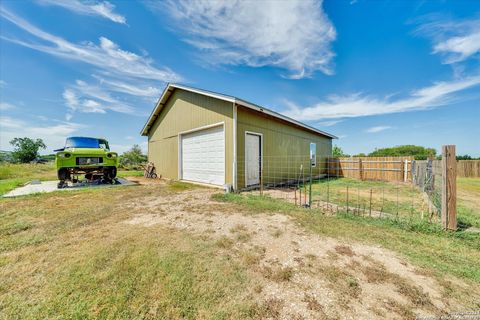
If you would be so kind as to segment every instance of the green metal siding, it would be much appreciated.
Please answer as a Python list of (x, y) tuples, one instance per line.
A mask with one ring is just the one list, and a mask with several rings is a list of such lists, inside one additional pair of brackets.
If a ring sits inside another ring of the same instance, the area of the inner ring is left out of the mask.
[(263, 179), (264, 184), (271, 183), (277, 183), (283, 180), (287, 180), (294, 179), (300, 173), (300, 165), (303, 164), (305, 175), (307, 175), (310, 143), (312, 142), (317, 144), (317, 160), (318, 166), (314, 169), (316, 174), (320, 174), (325, 172), (325, 161), (326, 157), (331, 155), (332, 149), (332, 139), (309, 131), (286, 122), (261, 113), (248, 109), (244, 107), (238, 106), (237, 111), (237, 189), (245, 188), (245, 132), (247, 131), (259, 133), (263, 135)]
[(176, 89), (168, 100), (149, 132), (148, 139), (148, 160), (154, 162), (158, 174), (170, 179), (179, 179), (178, 173), (179, 171), (178, 164), (179, 152), (178, 148), (179, 140), (179, 133), (190, 130), (218, 123), (224, 122), (225, 134), (225, 179), (226, 183), (232, 183), (233, 163), (233, 108), (232, 103), (180, 89)]

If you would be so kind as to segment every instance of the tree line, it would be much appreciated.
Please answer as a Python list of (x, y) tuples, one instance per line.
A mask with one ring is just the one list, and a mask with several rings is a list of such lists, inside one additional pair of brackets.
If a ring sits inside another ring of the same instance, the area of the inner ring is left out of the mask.
[[(46, 145), (42, 139), (33, 139), (25, 137), (23, 138), (14, 138), (9, 142), (14, 148), (12, 152), (4, 152), (0, 151), (0, 162), (25, 163), (29, 163), (41, 158), (48, 161), (55, 160), (54, 154), (40, 156), (39, 151), (42, 149), (46, 149)], [(363, 153), (356, 154), (351, 156), (356, 157), (382, 157), (405, 156), (412, 156), (417, 160), (425, 160), (430, 157), (439, 159), (441, 157), (434, 148), (427, 148), (422, 146), (410, 145), (402, 145), (393, 147), (377, 149), (367, 154)], [(142, 164), (148, 161), (147, 157), (143, 152), (138, 144), (135, 144), (127, 151), (120, 155), (119, 163), (121, 167), (133, 170), (139, 170)], [(335, 157), (350, 157), (350, 154), (345, 153), (341, 147), (334, 145), (332, 149), (332, 155)], [(457, 160), (480, 160), (480, 157), (476, 158), (467, 154), (456, 156)]]
[[(392, 147), (382, 148), (376, 149), (368, 154), (362, 153), (351, 155), (347, 154), (343, 151), (341, 147), (334, 145), (332, 151), (332, 155), (335, 157), (392, 157), (413, 156), (417, 160), (425, 160), (431, 157), (437, 159), (441, 159), (441, 155), (437, 155), (437, 151), (433, 148), (429, 148), (421, 146), (411, 145), (404, 145)], [(458, 155), (456, 160), (480, 160), (480, 157), (476, 158), (467, 154), (465, 155)]]

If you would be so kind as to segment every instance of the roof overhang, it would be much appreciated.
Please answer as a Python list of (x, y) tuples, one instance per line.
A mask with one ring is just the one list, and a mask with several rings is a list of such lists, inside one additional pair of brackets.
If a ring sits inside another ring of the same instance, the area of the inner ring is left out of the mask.
[(146, 136), (158, 117), (164, 106), (175, 89), (179, 89), (200, 94), (236, 104), (270, 116), (276, 118), (303, 128), (315, 133), (334, 139), (337, 139), (338, 137), (310, 126), (286, 116), (276, 112), (235, 97), (221, 94), (205, 90), (199, 89), (177, 84), (167, 84), (154, 109), (148, 119), (141, 132), (141, 136)]

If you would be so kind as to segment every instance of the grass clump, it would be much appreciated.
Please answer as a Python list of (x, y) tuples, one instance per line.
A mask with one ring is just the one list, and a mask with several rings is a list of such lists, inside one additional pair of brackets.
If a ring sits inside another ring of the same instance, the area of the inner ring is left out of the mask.
[(221, 238), (216, 241), (216, 245), (221, 248), (224, 249), (230, 249), (234, 245), (234, 241), (231, 239), (225, 236), (222, 236)]
[(292, 267), (274, 266), (273, 267), (269, 266), (265, 266), (262, 271), (263, 274), (265, 278), (278, 282), (287, 282), (291, 280), (294, 275), (294, 270)]
[(255, 303), (248, 309), (247, 314), (248, 317), (254, 319), (278, 319), (281, 311), (284, 305), (284, 301), (280, 299), (275, 298), (271, 298), (266, 300), (262, 303)]
[(168, 186), (170, 190), (175, 192), (191, 190), (195, 189), (200, 188), (200, 186), (195, 184), (178, 181), (172, 181), (168, 183)]

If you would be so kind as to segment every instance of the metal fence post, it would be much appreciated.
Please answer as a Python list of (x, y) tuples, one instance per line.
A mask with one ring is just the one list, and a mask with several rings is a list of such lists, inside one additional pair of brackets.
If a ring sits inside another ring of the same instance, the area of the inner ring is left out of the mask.
[(347, 215), (349, 212), (349, 188), (347, 184), (347, 192), (346, 199), (347, 211)]
[(312, 202), (312, 165), (313, 167), (312, 159), (310, 159), (310, 178), (309, 185), (310, 183), (309, 190), (309, 208), (311, 208)]

